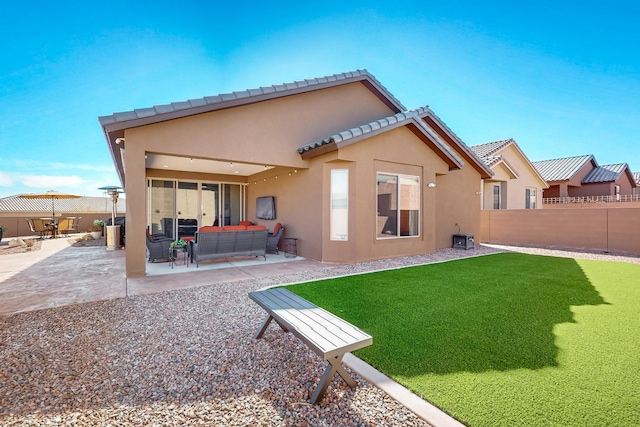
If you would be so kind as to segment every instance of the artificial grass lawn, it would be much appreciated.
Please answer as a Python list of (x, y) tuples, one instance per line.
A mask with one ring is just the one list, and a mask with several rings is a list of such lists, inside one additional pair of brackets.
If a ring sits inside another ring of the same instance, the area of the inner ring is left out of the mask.
[(448, 262), (294, 285), (288, 289), (356, 325), (373, 336), (373, 345), (353, 353), (469, 426), (640, 426), (640, 265), (633, 264), (505, 253)]

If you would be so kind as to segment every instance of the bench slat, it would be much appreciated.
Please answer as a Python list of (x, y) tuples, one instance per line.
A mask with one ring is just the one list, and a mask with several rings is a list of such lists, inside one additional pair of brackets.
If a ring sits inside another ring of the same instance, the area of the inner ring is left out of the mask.
[(353, 325), (283, 288), (277, 288), (264, 291), (250, 292), (249, 296), (279, 322), (285, 324), (288, 330), (297, 336), (319, 355), (326, 359), (370, 345), (372, 341), (372, 337)]
[[(326, 330), (339, 332), (340, 336), (346, 341), (353, 340), (361, 340), (370, 336), (349, 323), (329, 312), (316, 306), (304, 299), (284, 289), (278, 288), (273, 290), (278, 295), (279, 299), (274, 298), (276, 295), (272, 294), (267, 295), (272, 304), (271, 308), (274, 310), (277, 304), (278, 310), (284, 310), (284, 312), (296, 317), (298, 314), (309, 316), (312, 328), (315, 323), (321, 324)], [(278, 305), (281, 300), (283, 305)]]

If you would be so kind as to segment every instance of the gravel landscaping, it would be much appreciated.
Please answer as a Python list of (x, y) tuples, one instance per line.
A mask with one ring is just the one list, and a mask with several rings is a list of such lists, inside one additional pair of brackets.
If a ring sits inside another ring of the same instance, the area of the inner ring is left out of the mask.
[[(0, 424), (4, 426), (59, 425), (134, 426), (171, 425), (346, 426), (427, 426), (425, 422), (383, 392), (353, 373), (359, 386), (353, 390), (335, 376), (320, 405), (308, 405), (309, 396), (322, 374), (325, 363), (296, 338), (271, 325), (261, 340), (251, 338), (265, 317), (264, 313), (246, 294), (264, 286), (264, 281), (247, 280), (210, 286), (55, 308), (0, 317)], [(305, 280), (439, 261), (501, 251), (505, 249), (482, 246), (470, 251), (446, 249), (430, 255), (323, 268), (305, 273)], [(288, 277), (270, 277), (271, 284), (287, 283)]]

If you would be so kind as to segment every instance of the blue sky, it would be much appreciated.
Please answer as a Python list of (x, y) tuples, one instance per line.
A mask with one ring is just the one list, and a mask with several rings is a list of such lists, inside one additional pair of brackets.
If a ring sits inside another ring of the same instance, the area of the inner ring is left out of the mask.
[(429, 105), (468, 146), (513, 137), (531, 161), (589, 154), (594, 154), (599, 164), (628, 163), (633, 172), (640, 171), (640, 62), (637, 18), (640, 7), (629, 1), (585, 2), (539, 1), (528, 5), (524, 2), (424, 1), (416, 2), (255, 2), (184, 1), (180, 2), (3, 2), (0, 55), (0, 197), (26, 192), (54, 190), (86, 195), (101, 195), (97, 187), (119, 184), (97, 117), (177, 101), (365, 68), (408, 108)]

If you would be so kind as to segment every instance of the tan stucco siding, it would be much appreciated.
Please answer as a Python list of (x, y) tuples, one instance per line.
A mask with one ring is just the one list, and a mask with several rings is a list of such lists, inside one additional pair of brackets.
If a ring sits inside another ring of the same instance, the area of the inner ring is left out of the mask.
[(452, 235), (457, 233), (474, 234), (476, 241), (480, 238), (481, 188), (481, 177), (478, 171), (467, 165), (459, 170), (453, 170), (449, 174), (437, 176), (436, 227), (436, 245), (438, 249), (452, 247)]
[[(325, 261), (355, 261), (370, 260), (424, 253), (435, 252), (436, 194), (437, 189), (428, 187), (428, 182), (436, 182), (436, 174), (448, 173), (448, 165), (409, 130), (402, 127), (340, 149), (338, 154), (343, 163), (335, 163), (336, 168), (342, 168), (349, 160), (350, 180), (349, 211), (350, 217), (349, 243), (329, 241), (329, 221), (325, 221), (323, 241), (327, 248), (323, 256)], [(420, 235), (416, 237), (378, 239), (376, 235), (377, 223), (376, 207), (377, 203), (376, 182), (378, 172), (413, 175), (420, 177), (421, 191), (421, 212)], [(328, 175), (335, 165), (326, 163), (325, 183), (329, 187)], [(330, 189), (326, 189), (324, 196), (328, 197)], [(328, 215), (328, 203), (325, 210)]]
[(486, 180), (484, 185), (483, 194), (484, 200), (483, 209), (493, 209), (493, 186), (498, 181), (507, 183), (502, 186), (503, 209), (526, 209), (526, 189), (535, 190), (536, 194), (536, 208), (541, 208), (542, 204), (543, 190), (546, 184), (540, 178), (530, 163), (522, 156), (521, 152), (512, 145), (508, 145), (497, 153), (502, 157), (509, 167), (503, 162), (498, 164), (492, 168), (494, 175), (491, 180)]
[(348, 85), (286, 97), (188, 117), (127, 130), (126, 135), (127, 146), (134, 144), (143, 146), (149, 152), (261, 164), (304, 167), (305, 163), (297, 152), (297, 148), (339, 132), (391, 115), (392, 111), (359, 82)]
[[(308, 169), (299, 169), (297, 173), (285, 168), (272, 170), (252, 176), (247, 188), (247, 204), (246, 219), (255, 223), (266, 226), (272, 231), (275, 224), (280, 223), (286, 228), (283, 237), (294, 237), (298, 239), (297, 243), (298, 255), (311, 259), (320, 260), (322, 256), (321, 252), (322, 220), (321, 198), (322, 182), (322, 170), (321, 166)], [(274, 196), (276, 205), (276, 220), (271, 220), (256, 219), (256, 197)], [(285, 240), (281, 240), (281, 246)]]
[[(125, 166), (127, 199), (130, 203), (127, 210), (127, 277), (144, 276), (146, 247), (144, 231), (146, 224), (145, 202), (146, 180), (144, 158), (145, 152), (189, 157), (193, 157), (298, 168), (298, 179), (291, 181), (289, 186), (279, 183), (270, 183), (269, 195), (277, 195), (281, 213), (288, 212), (290, 216), (301, 214), (300, 219), (284, 216), (278, 219), (287, 224), (286, 235), (300, 238), (301, 253), (313, 259), (321, 259), (321, 244), (310, 242), (321, 242), (320, 193), (309, 189), (322, 186), (322, 168), (304, 171), (312, 162), (302, 160), (297, 151), (299, 147), (341, 131), (391, 115), (392, 111), (360, 82), (345, 85), (197, 115), (125, 130), (126, 147)], [(247, 206), (262, 192), (249, 187), (247, 194)], [(176, 172), (166, 172), (166, 178), (192, 176)]]

